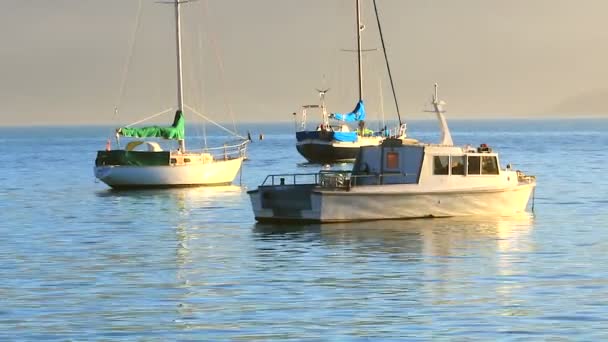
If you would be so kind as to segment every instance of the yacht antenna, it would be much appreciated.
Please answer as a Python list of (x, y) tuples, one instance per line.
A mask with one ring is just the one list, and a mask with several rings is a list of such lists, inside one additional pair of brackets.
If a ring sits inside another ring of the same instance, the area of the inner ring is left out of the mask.
[(321, 110), (323, 118), (323, 123), (327, 125), (329, 123), (328, 118), (325, 102), (325, 97), (326, 93), (331, 89), (329, 88), (325, 89), (316, 89), (319, 94), (321, 105)]
[(442, 114), (446, 111), (443, 109), (443, 105), (445, 105), (445, 101), (439, 100), (438, 93), (438, 85), (436, 82), (434, 85), (434, 94), (432, 102), (434, 110), (438, 118), (441, 130), (441, 140), (440, 144), (443, 145), (453, 146), (453, 142), (450, 131), (445, 118), (446, 117)]

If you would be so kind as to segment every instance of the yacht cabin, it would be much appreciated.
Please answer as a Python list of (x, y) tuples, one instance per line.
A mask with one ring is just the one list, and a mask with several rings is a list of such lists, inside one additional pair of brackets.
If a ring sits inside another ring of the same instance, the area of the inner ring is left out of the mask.
[(448, 190), (460, 188), (485, 187), (517, 183), (517, 175), (509, 169), (501, 169), (498, 156), (484, 143), (477, 148), (426, 144), (403, 144), (401, 139), (387, 139), (379, 146), (366, 147), (362, 148), (353, 168), (350, 180), (350, 186), (354, 188), (358, 186), (369, 185), (407, 184), (416, 185), (430, 191), (439, 189)]

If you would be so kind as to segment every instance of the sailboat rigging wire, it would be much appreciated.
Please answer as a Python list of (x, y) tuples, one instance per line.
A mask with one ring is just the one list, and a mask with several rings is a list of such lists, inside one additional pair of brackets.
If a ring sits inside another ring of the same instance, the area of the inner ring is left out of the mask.
[(153, 118), (167, 113), (173, 110), (173, 108), (169, 108), (161, 112), (159, 112), (150, 116), (132, 123), (125, 126), (125, 127), (129, 127), (143, 122), (149, 120)]
[[(202, 78), (200, 75), (204, 74), (203, 61), (204, 57), (203, 57), (201, 20), (196, 20), (196, 29), (193, 35), (194, 39), (197, 44), (192, 44), (193, 48), (185, 50), (189, 52), (190, 60), (194, 61), (192, 65), (192, 71), (186, 74), (190, 85), (192, 84), (192, 92), (191, 96), (194, 107), (199, 108), (204, 112), (203, 101), (203, 96), (204, 92)], [(199, 125), (189, 126), (194, 128), (197, 137), (203, 137), (203, 142), (202, 147), (207, 148), (205, 126), (205, 121), (201, 121)]]
[(383, 129), (386, 126), (385, 119), (384, 101), (383, 92), (382, 81), (380, 77), (378, 77), (379, 90), (380, 94), (380, 106), (381, 120), (380, 124), (381, 124), (379, 131)]
[[(379, 50), (376, 48), (371, 48), (369, 49), (361, 49), (361, 52), (371, 52)], [(340, 49), (340, 51), (347, 52), (358, 52), (358, 50), (350, 49)]]
[(532, 201), (531, 210), (534, 215), (535, 211), (534, 213), (535, 204), (535, 191), (536, 187), (534, 187), (532, 191)]
[[(214, 34), (209, 27), (209, 25), (206, 25), (207, 30), (206, 30), (208, 41), (210, 42), (220, 70), (219, 77), (220, 75), (220, 81), (223, 92), (222, 93), (222, 98), (232, 121), (233, 129), (236, 133), (237, 130), (235, 116), (231, 105), (226, 95), (227, 89), (227, 83), (225, 78), (225, 74), (224, 63), (222, 58), (220, 49)], [(205, 1), (203, 6), (203, 21), (206, 23), (210, 22), (208, 15), (209, 10), (208, 5), (208, 1)]]
[(117, 98), (117, 102), (115, 106), (114, 119), (116, 119), (118, 115), (118, 107), (119, 109), (124, 95), (124, 91), (129, 68), (132, 60), (135, 44), (135, 39), (139, 30), (140, 25), (142, 10), (142, 0), (138, 0), (138, 6), (137, 11), (135, 19), (134, 29), (131, 36), (129, 43), (129, 49), (126, 61), (124, 67), (118, 94)]
[(239, 138), (246, 140), (246, 138), (233, 131), (232, 131), (202, 114), (198, 112), (194, 109), (191, 107), (187, 105), (185, 105), (185, 109), (186, 108), (195, 114), (199, 116), (223, 130)]
[(395, 89), (389, 63), (382, 31), (381, 24), (379, 16), (379, 12), (377, 6), (376, 0), (373, 0), (374, 8), (376, 16), (379, 33), (381, 41), (386, 64), (389, 78), (394, 99), (397, 113), (400, 127), (402, 124), (402, 122)]

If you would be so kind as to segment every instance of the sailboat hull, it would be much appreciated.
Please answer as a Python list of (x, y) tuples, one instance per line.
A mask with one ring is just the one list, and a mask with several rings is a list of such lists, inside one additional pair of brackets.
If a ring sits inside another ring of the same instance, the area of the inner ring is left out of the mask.
[(326, 144), (314, 142), (298, 144), (296, 147), (299, 153), (311, 163), (324, 164), (340, 162), (353, 162), (358, 154), (359, 146), (338, 147), (331, 144)]
[(210, 186), (227, 185), (232, 183), (240, 169), (244, 158), (240, 157), (238, 158), (223, 160), (214, 160), (213, 162), (196, 164), (178, 165), (146, 166), (118, 165), (101, 165), (94, 168), (95, 177), (113, 188), (160, 188), (177, 187), (200, 186)]
[(382, 137), (359, 137), (358, 141), (354, 142), (347, 142), (327, 141), (319, 139), (309, 139), (298, 142), (296, 146), (299, 153), (311, 163), (326, 164), (345, 162), (353, 162), (356, 158), (360, 150), (361, 146), (373, 146), (380, 145), (382, 141)]

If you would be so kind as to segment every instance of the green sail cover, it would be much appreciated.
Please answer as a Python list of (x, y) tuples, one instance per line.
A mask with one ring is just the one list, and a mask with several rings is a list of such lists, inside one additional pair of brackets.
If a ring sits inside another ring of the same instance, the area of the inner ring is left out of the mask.
[(184, 139), (185, 135), (185, 120), (181, 111), (178, 110), (175, 115), (174, 121), (172, 125), (168, 127), (152, 126), (133, 128), (124, 127), (119, 129), (119, 134), (128, 137), (144, 138), (151, 137), (155, 137), (175, 140)]
[(95, 163), (96, 166), (112, 165), (119, 166), (166, 166), (170, 164), (170, 152), (166, 151), (156, 152), (140, 151), (111, 150), (113, 151), (98, 151)]

